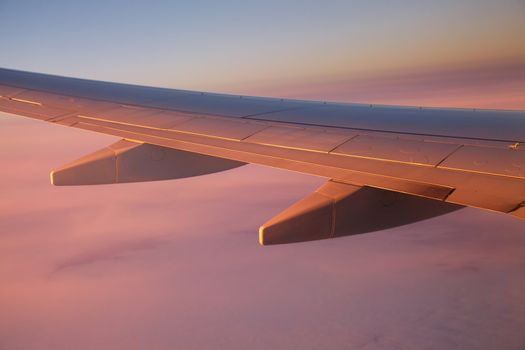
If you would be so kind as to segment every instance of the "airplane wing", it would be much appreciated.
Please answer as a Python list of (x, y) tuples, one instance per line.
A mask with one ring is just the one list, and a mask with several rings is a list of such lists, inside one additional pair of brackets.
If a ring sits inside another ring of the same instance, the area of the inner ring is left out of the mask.
[(261, 226), (258, 236), (261, 244), (288, 243), (371, 231), (417, 221), (467, 206), (508, 213), (525, 220), (525, 146), (525, 111), (426, 108), (334, 103), (230, 95), (147, 87), (62, 77), (4, 69), (0, 69), (0, 111), (19, 115), (61, 125), (117, 136), (123, 140), (53, 171), (50, 176), (54, 185), (86, 185), (161, 180), (208, 174), (251, 163), (295, 171), (327, 178), (326, 184)]

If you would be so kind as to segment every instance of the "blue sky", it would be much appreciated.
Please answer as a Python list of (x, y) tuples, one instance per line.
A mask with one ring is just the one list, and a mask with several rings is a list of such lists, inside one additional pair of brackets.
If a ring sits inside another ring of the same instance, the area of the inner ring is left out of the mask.
[(207, 90), (239, 90), (253, 87), (271, 87), (285, 83), (305, 84), (344, 76), (365, 77), (395, 70), (432, 69), (445, 66), (480, 64), (484, 62), (515, 61), (525, 57), (525, 44), (521, 38), (525, 37), (525, 6), (521, 0), (488, 1), (484, 0), (452, 1), (223, 1), (5, 1), (0, 2), (0, 44), (2, 48), (0, 66), (100, 79)]

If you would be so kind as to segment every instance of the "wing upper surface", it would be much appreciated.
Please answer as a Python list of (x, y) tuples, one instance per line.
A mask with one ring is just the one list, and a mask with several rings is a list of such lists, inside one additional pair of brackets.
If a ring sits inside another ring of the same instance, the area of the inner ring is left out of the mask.
[(332, 178), (349, 183), (388, 189), (476, 207), (520, 214), (525, 200), (525, 151), (518, 147), (525, 139), (525, 113), (518, 111), (497, 111), (356, 105), (237, 96), (155, 88), (100, 82), (0, 69), (0, 110), (6, 112), (167, 147), (245, 162), (255, 163)]

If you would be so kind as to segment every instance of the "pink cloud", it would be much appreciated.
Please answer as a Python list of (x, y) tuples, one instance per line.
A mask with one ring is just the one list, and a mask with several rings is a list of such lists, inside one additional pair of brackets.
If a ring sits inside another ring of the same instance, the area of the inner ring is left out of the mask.
[[(210, 347), (263, 349), (274, 348), (433, 348), (492, 348), (521, 349), (525, 343), (522, 330), (525, 325), (525, 283), (521, 277), (525, 266), (523, 222), (509, 216), (466, 209), (424, 222), (358, 236), (302, 244), (262, 247), (257, 244), (257, 226), (323, 183), (323, 179), (250, 165), (218, 174), (175, 181), (106, 186), (52, 187), (47, 174), (55, 167), (113, 142), (114, 138), (24, 119), (8, 118), (0, 121), (0, 164), (4, 164), (0, 177), (0, 348), (28, 349), (113, 348), (140, 349), (205, 349)], [(424, 79), (415, 77), (410, 84), (423, 84)], [(392, 79), (391, 87), (400, 81)]]
[(442, 107), (459, 107), (513, 109), (525, 109), (525, 59), (456, 65), (445, 65), (441, 67), (432, 67), (398, 71), (364, 73), (359, 75), (345, 75), (329, 78), (309, 79), (293, 82), (277, 82), (252, 87), (247, 93), (300, 98), (355, 102), (406, 105), (418, 105)]

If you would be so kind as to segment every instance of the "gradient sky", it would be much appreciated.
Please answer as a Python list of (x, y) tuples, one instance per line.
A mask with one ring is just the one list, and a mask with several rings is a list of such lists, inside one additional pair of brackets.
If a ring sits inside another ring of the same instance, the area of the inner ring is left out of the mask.
[[(217, 174), (183, 180), (109, 186), (54, 187), (49, 184), (49, 170), (114, 142), (116, 138), (53, 125), (0, 113), (0, 273), (0, 349), (332, 349), (525, 349), (525, 222), (512, 217), (468, 208), (420, 223), (353, 237), (273, 247), (260, 247), (257, 242), (257, 226), (322, 184), (324, 179), (251, 165)], [(331, 100), (525, 109), (525, 1), (511, 1), (242, 1), (142, 2), (0, 1), (0, 66), (70, 76), (180, 88)]]
[(4, 1), (0, 3), (1, 56), (0, 66), (72, 76), (170, 87), (291, 97), (331, 99), (353, 101), (507, 108), (525, 108), (525, 0), (454, 0), (432, 1), (419, 0), (385, 1), (202, 1), (86, 1)]

